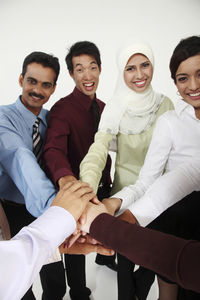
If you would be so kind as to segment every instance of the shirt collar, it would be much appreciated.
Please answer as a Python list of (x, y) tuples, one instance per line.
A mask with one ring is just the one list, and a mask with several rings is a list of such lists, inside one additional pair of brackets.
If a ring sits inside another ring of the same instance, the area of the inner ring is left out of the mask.
[(177, 101), (175, 105), (175, 110), (178, 116), (181, 117), (184, 113), (185, 112), (187, 113), (192, 117), (198, 120), (196, 117), (195, 112), (195, 111), (192, 105), (188, 104), (188, 103), (181, 99), (182, 100), (177, 100)]
[[(16, 102), (16, 107), (21, 114), (25, 121), (27, 125), (31, 130), (32, 128), (32, 127), (35, 122), (36, 117), (32, 112), (27, 109), (21, 101), (19, 96)], [(46, 110), (42, 108), (38, 116), (42, 121), (45, 126), (46, 127), (47, 127), (46, 112), (47, 112)]]
[(76, 101), (88, 111), (89, 111), (90, 108), (92, 104), (92, 101), (97, 100), (96, 98), (96, 94), (95, 92), (95, 96), (93, 100), (90, 99), (90, 97), (84, 94), (75, 87), (72, 94), (76, 97)]

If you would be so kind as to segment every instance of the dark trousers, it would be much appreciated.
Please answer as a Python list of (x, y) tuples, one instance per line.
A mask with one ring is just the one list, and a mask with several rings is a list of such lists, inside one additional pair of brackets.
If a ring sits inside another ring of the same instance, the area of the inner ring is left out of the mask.
[[(43, 290), (43, 294), (42, 299), (45, 300), (61, 300), (64, 296), (66, 292), (65, 274), (64, 267), (62, 262), (57, 262), (59, 263), (54, 263), (46, 265), (42, 268), (40, 274), (41, 282)], [(5, 200), (2, 203), (5, 213), (8, 219), (8, 224), (9, 222), (11, 233), (11, 237), (17, 234), (21, 228), (29, 224), (35, 220), (35, 219), (26, 209), (25, 205), (18, 205), (11, 202)], [(34, 300), (36, 299), (32, 291), (32, 286), (27, 292), (22, 299), (25, 300)]]
[[(100, 187), (99, 188), (97, 192), (97, 196), (100, 201), (101, 201), (105, 198), (109, 198), (110, 196), (111, 187), (110, 184), (107, 183)], [(115, 261), (116, 255), (117, 254), (111, 255), (113, 256), (109, 256), (98, 254), (96, 256), (95, 262), (98, 264), (104, 265), (111, 264)]]
[(73, 255), (65, 254), (65, 262), (67, 278), (68, 286), (69, 284), (70, 289), (69, 294), (70, 292), (71, 299), (76, 300), (89, 299), (89, 296), (91, 293), (90, 289), (86, 287), (86, 283), (85, 264), (85, 255)]
[(155, 277), (155, 273), (150, 270), (140, 267), (139, 268), (135, 273), (134, 271), (135, 265), (134, 263), (118, 253), (117, 255), (118, 267), (117, 275), (118, 289), (118, 300), (132, 300), (136, 299), (136, 295), (139, 300), (144, 300), (146, 299), (152, 284), (153, 284)]
[[(160, 216), (147, 226), (150, 228), (180, 237), (186, 239), (192, 239), (200, 241), (200, 219), (199, 215), (200, 209), (200, 192), (193, 192), (161, 214)], [(180, 287), (179, 292), (178, 300), (195, 300), (200, 299), (200, 294), (192, 291), (186, 290)], [(165, 281), (170, 283), (166, 278), (160, 277)]]
[[(200, 192), (195, 192), (185, 197), (185, 198), (169, 208), (146, 227), (187, 239), (193, 239), (200, 240), (200, 219), (199, 215), (200, 209)], [(136, 294), (139, 300), (147, 299), (146, 298), (153, 282), (154, 276), (153, 272), (148, 270), (141, 267), (135, 272), (133, 273), (134, 268), (135, 264), (118, 254), (118, 300), (133, 300)], [(194, 292), (193, 292), (179, 288), (179, 300), (193, 300), (200, 299), (200, 295)], [(171, 282), (166, 279), (162, 277), (160, 277), (164, 280), (169, 283)]]

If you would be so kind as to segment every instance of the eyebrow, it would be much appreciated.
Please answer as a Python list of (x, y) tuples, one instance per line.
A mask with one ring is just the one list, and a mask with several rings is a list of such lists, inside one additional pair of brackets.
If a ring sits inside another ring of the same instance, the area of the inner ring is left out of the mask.
[[(150, 60), (147, 60), (141, 63), (140, 64), (140, 65), (146, 63), (150, 63)], [(126, 67), (130, 67), (135, 66), (134, 64), (127, 64)]]
[[(75, 67), (82, 66), (84, 65), (80, 63), (77, 63), (75, 66)], [(97, 66), (97, 62), (96, 61), (92, 61), (91, 63), (90, 61), (90, 66), (92, 64), (96, 64)]]
[(176, 74), (176, 77), (180, 76), (184, 76), (188, 74), (186, 73), (178, 73), (180, 74)]
[[(36, 81), (37, 82), (39, 81), (33, 77), (30, 76), (26, 78), (29, 79)], [(45, 81), (40, 83), (45, 84), (47, 83), (53, 85), (55, 84), (49, 81)]]
[(38, 80), (30, 76), (28, 77), (27, 78), (27, 79), (31, 79), (36, 81)]

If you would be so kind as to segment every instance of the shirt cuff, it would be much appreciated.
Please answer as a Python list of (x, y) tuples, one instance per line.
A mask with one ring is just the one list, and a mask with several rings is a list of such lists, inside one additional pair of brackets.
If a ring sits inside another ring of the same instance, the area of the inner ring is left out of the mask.
[(146, 196), (144, 196), (134, 203), (128, 207), (128, 208), (135, 217), (140, 225), (144, 227), (146, 226), (159, 216), (161, 212), (158, 209), (151, 200), (151, 198)]
[(29, 227), (41, 233), (43, 239), (44, 239), (51, 242), (51, 246), (52, 252), (68, 237), (75, 231), (76, 227), (76, 222), (74, 218), (68, 211), (61, 207), (56, 206), (52, 206), (46, 210), (41, 216), (28, 226)]
[(129, 191), (129, 193), (122, 190), (123, 191), (120, 191), (113, 195), (112, 196), (111, 198), (118, 198), (122, 200), (121, 206), (119, 210), (117, 211), (116, 216), (121, 214), (127, 209), (129, 209), (129, 207), (133, 202), (133, 201), (130, 196), (131, 193)]
[(46, 263), (47, 264), (53, 263), (61, 261), (61, 255), (59, 249), (60, 248), (57, 248), (54, 253), (53, 253), (51, 257), (49, 257)]

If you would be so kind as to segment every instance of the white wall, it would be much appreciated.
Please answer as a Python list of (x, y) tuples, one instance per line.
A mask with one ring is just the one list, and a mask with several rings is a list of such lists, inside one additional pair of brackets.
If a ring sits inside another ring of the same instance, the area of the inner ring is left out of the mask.
[(64, 60), (68, 47), (73, 43), (79, 40), (89, 40), (95, 42), (100, 49), (102, 57), (102, 72), (97, 96), (106, 102), (112, 94), (117, 74), (115, 59), (116, 50), (129, 38), (147, 40), (152, 46), (155, 56), (156, 65), (153, 82), (153, 87), (174, 99), (177, 98), (176, 90), (170, 77), (168, 65), (170, 57), (174, 48), (180, 39), (188, 36), (200, 34), (200, 0), (101, 0), (32, 0), (0, 0), (0, 65), (1, 69), (0, 76), (0, 104), (12, 103), (17, 97), (21, 90), (17, 83), (24, 57), (31, 52), (37, 50), (52, 53), (60, 58), (61, 72), (56, 92), (49, 102), (45, 107), (50, 108), (56, 100), (70, 92), (73, 87), (73, 83), (67, 72)]

